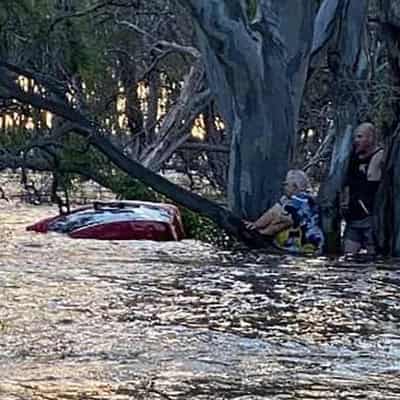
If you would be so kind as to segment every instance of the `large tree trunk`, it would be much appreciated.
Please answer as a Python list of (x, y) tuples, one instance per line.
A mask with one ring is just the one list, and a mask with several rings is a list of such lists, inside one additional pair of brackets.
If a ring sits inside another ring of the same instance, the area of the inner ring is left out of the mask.
[[(391, 104), (393, 117), (395, 116), (392, 121), (387, 121), (384, 131), (384, 142), (387, 156), (384, 170), (382, 183), (377, 195), (378, 199), (376, 210), (377, 216), (377, 232), (378, 244), (380, 248), (384, 253), (400, 257), (400, 147), (400, 101), (396, 98)], [(393, 81), (392, 85), (400, 89), (400, 3), (396, 0), (381, 0), (380, 3), (382, 15), (383, 29)]]
[[(329, 28), (323, 29), (326, 33), (325, 42), (330, 42), (328, 57), (328, 64), (335, 76), (335, 103), (336, 113), (334, 124), (336, 132), (333, 151), (327, 175), (320, 188), (319, 199), (322, 211), (322, 220), (323, 228), (326, 238), (327, 252), (336, 254), (340, 249), (340, 217), (338, 213), (338, 196), (342, 189), (347, 171), (348, 162), (351, 151), (352, 132), (360, 120), (359, 110), (366, 99), (360, 95), (360, 88), (364, 87), (368, 76), (367, 71), (368, 67), (366, 49), (362, 47), (366, 43), (365, 26), (368, 8), (368, 0), (337, 0), (333, 8), (334, 2), (329, 4), (325, 1), (326, 8), (320, 8), (325, 12), (324, 20), (329, 23)], [(318, 41), (314, 41), (313, 49), (318, 48)]]
[(400, 188), (400, 165), (399, 161), (400, 157), (400, 124), (391, 136), (385, 137), (385, 145), (387, 153), (386, 161), (381, 185), (377, 194), (378, 200), (376, 209), (377, 221), (377, 239), (380, 250), (384, 255), (400, 256), (400, 203), (398, 199)]
[(230, 207), (235, 214), (251, 219), (256, 218), (277, 199), (293, 149), (294, 138), (299, 107), (303, 92), (312, 40), (315, 2), (311, 0), (258, 0), (256, 19), (250, 21), (247, 14), (246, 2), (238, 0), (182, 0), (182, 4), (188, 6), (191, 14), (197, 22), (198, 39), (205, 61), (209, 84), (217, 98), (219, 109), (228, 128), (232, 134), (228, 195)]

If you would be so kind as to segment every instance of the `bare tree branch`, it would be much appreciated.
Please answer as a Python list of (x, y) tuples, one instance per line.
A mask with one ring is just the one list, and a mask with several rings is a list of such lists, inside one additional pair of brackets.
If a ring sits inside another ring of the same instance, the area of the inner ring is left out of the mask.
[(212, 152), (229, 154), (230, 150), (228, 146), (221, 146), (204, 143), (185, 143), (178, 148), (181, 150), (199, 151)]

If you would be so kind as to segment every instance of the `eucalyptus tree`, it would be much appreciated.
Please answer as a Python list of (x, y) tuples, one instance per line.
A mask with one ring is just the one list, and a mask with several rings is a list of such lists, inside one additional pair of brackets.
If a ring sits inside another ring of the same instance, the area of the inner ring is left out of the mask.
[(363, 120), (362, 110), (368, 109), (368, 93), (366, 89), (366, 83), (370, 76), (369, 72), (370, 64), (366, 24), (368, 13), (369, 0), (360, 0), (356, 2), (350, 0), (324, 2), (320, 9), (319, 16), (325, 21), (324, 15), (330, 15), (331, 22), (325, 36), (323, 43), (318, 40), (314, 42), (313, 52), (317, 63), (319, 46), (324, 45), (328, 65), (333, 77), (333, 84), (331, 88), (333, 107), (335, 111), (331, 123), (333, 148), (326, 176), (322, 183), (319, 195), (319, 200), (322, 208), (323, 226), (327, 241), (329, 251), (335, 252), (340, 244), (340, 219), (338, 213), (338, 196), (344, 183), (351, 149), (352, 136), (355, 126)]
[(400, 44), (400, 5), (398, 1), (392, 0), (377, 0), (379, 12), (378, 16), (382, 24), (383, 29), (383, 38), (386, 45), (388, 66), (390, 67), (390, 79), (388, 84), (392, 88), (397, 88), (397, 94), (390, 97), (389, 113), (389, 117), (385, 119), (383, 124), (384, 142), (385, 148), (387, 153), (383, 179), (383, 183), (378, 193), (379, 201), (377, 206), (378, 216), (378, 238), (380, 246), (385, 253), (397, 256), (400, 256), (400, 194), (399, 190), (400, 180), (400, 142), (399, 138), (400, 132)]
[(186, 7), (196, 24), (198, 41), (206, 66), (208, 81), (217, 99), (219, 110), (232, 136), (228, 190), (229, 207), (239, 216), (254, 219), (279, 197), (281, 183), (287, 171), (294, 146), (294, 135), (310, 57), (313, 35), (313, 23), (317, 3), (312, 0), (291, 0), (269, 1), (263, 0), (248, 2), (237, 0), (180, 0), (181, 4)]

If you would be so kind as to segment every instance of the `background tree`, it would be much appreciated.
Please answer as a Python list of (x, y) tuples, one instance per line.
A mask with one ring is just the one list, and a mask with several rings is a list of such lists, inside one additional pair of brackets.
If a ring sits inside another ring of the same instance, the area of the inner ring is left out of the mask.
[[(331, 16), (336, 15), (325, 39), (326, 62), (333, 76), (332, 83), (330, 88), (332, 105), (335, 110), (331, 123), (333, 132), (333, 147), (328, 170), (319, 193), (319, 200), (322, 210), (323, 227), (327, 241), (328, 251), (335, 252), (340, 245), (340, 227), (338, 214), (338, 197), (344, 182), (351, 149), (352, 135), (355, 128), (363, 119), (362, 111), (369, 109), (368, 104), (367, 80), (369, 79), (368, 44), (366, 32), (366, 21), (368, 13), (368, 1), (361, 0), (357, 2), (347, 0), (343, 1), (337, 1), (334, 9), (332, 1), (329, 5), (326, 1), (321, 7), (319, 17), (330, 7)], [(313, 52), (318, 51), (318, 41), (314, 41)]]

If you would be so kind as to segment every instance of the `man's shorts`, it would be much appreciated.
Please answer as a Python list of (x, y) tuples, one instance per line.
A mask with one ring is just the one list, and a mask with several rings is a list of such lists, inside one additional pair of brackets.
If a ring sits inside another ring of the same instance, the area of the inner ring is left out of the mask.
[(373, 228), (373, 217), (368, 217), (361, 220), (346, 222), (346, 228), (344, 234), (344, 240), (348, 240), (359, 243), (362, 248), (366, 248), (375, 247), (374, 233)]

